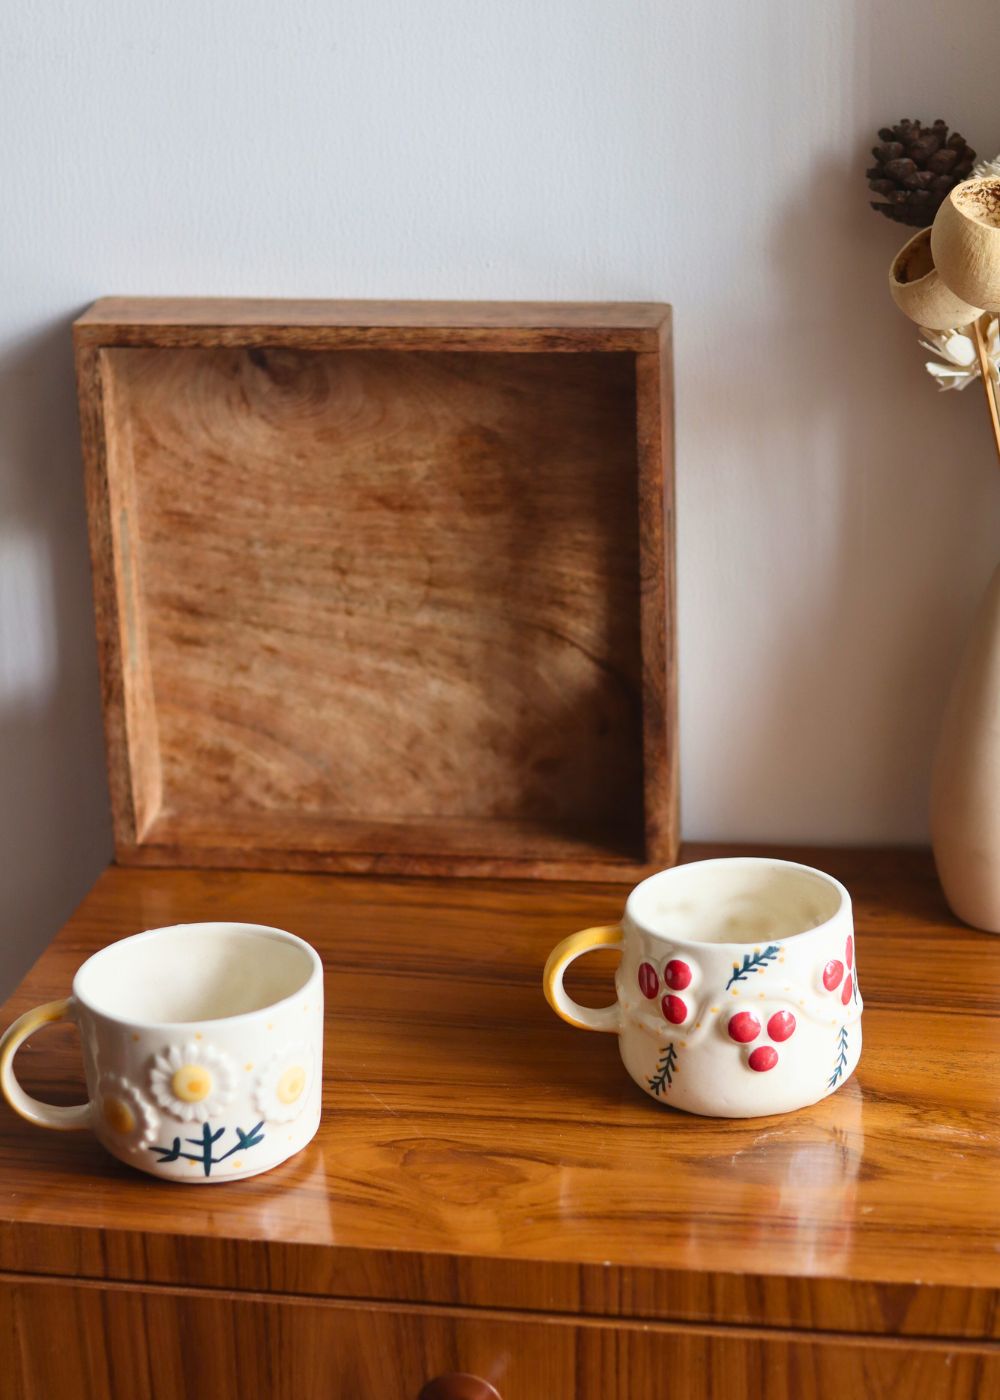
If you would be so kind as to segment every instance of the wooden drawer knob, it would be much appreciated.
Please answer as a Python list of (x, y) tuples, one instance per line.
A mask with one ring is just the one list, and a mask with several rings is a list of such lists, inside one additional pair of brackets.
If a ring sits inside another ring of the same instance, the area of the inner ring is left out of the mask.
[(417, 1400), (503, 1400), (497, 1390), (485, 1380), (467, 1373), (446, 1373), (428, 1382), (419, 1393)]

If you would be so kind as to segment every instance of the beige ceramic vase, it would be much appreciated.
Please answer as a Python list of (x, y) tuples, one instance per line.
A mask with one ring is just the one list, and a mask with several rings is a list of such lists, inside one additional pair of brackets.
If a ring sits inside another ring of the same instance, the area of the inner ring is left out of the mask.
[(1000, 933), (1000, 570), (998, 566), (977, 614), (947, 705), (934, 765), (931, 800), (931, 838), (940, 881), (953, 912), (964, 922), (984, 930)]

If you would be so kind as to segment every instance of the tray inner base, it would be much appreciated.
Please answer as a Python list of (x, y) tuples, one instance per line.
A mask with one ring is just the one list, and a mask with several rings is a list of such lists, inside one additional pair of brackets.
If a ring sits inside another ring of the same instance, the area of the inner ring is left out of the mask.
[(198, 847), (378, 850), (547, 858), (643, 859), (635, 359), (622, 352), (534, 353), (109, 348), (101, 351), (112, 503), (128, 741), (137, 842)]

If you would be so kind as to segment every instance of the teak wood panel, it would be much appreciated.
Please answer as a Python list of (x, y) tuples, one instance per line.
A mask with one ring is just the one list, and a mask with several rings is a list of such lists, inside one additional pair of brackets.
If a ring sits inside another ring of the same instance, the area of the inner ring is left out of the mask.
[(255, 1295), (0, 1279), (0, 1339), (8, 1400), (225, 1400), (415, 1400), (426, 1382), (446, 1372), (469, 1372), (494, 1385), (502, 1400), (728, 1400), (738, 1396), (777, 1400), (911, 1400), (995, 1400), (1000, 1393), (1000, 1353), (990, 1344), (897, 1342), (881, 1339), (724, 1329), (639, 1326), (490, 1311), (357, 1305)]
[[(571, 1030), (553, 1017), (540, 995), (540, 970), (551, 944), (577, 927), (618, 916), (624, 886), (353, 879), (281, 874), (110, 869), (1, 1013), (2, 1019), (67, 992), (74, 970), (95, 947), (139, 929), (193, 919), (260, 921), (290, 928), (320, 948), (328, 974), (324, 1118), (316, 1141), (298, 1157), (255, 1180), (200, 1189), (156, 1183), (111, 1160), (89, 1135), (45, 1133), (0, 1110), (0, 1267), (17, 1272), (411, 1303), (540, 1310), (630, 1320), (800, 1328), (889, 1335), (988, 1338), (998, 1335), (1000, 1200), (997, 1192), (1000, 1019), (1000, 940), (956, 925), (940, 898), (929, 857), (919, 853), (784, 851), (842, 878), (854, 897), (866, 1043), (857, 1076), (815, 1107), (784, 1117), (728, 1122), (678, 1114), (642, 1095), (621, 1068), (613, 1038)], [(18, 1058), (18, 1074), (41, 1096), (72, 1103), (83, 1088), (79, 1054), (68, 1026), (35, 1036)], [(610, 967), (577, 981), (595, 1004), (609, 998)], [(686, 857), (726, 853), (692, 847)]]
[[(677, 838), (676, 692), (673, 611), (671, 385), (667, 308), (636, 308), (632, 329), (656, 335), (645, 352), (548, 353), (541, 329), (549, 307), (525, 308), (532, 354), (508, 354), (516, 307), (491, 306), (468, 317), (489, 339), (475, 352), (308, 348), (229, 348), (210, 313), (195, 348), (179, 348), (156, 318), (134, 322), (132, 338), (94, 310), (77, 323), (78, 368), (118, 859), (139, 863), (599, 878), (629, 874), (675, 859)], [(306, 322), (329, 333), (335, 345), (346, 317), (339, 305), (319, 303)], [(401, 303), (399, 323), (428, 327), (435, 308), (408, 314)], [(592, 308), (563, 307), (565, 330), (578, 329)], [(624, 320), (607, 307), (605, 331)], [(252, 322), (229, 307), (241, 331)]]

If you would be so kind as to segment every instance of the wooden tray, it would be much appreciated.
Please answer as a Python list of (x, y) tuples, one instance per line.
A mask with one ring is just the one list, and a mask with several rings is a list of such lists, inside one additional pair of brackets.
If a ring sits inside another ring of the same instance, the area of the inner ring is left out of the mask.
[(606, 878), (672, 862), (677, 849), (669, 307), (654, 305), (273, 302), (102, 299), (75, 323), (75, 338), (117, 858), (123, 863)]

